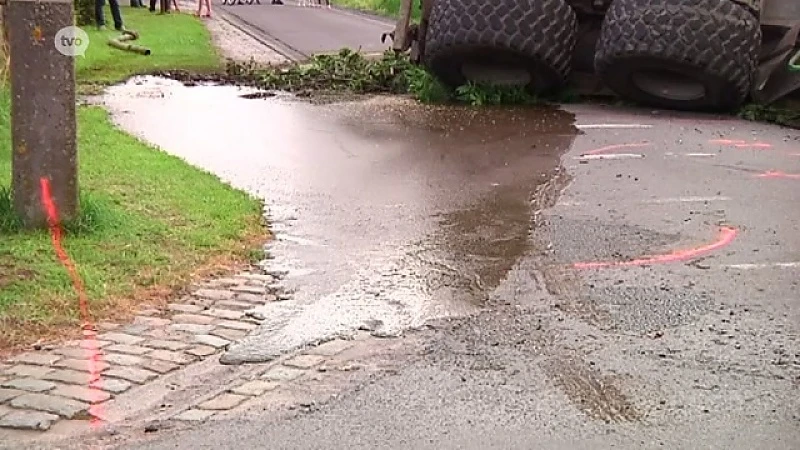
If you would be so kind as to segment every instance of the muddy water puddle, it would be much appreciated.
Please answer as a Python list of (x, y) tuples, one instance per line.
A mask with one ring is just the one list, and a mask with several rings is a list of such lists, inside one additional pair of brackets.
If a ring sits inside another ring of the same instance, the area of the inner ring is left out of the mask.
[(270, 267), (288, 271), (284, 281), (293, 299), (269, 304), (262, 309), (268, 323), (230, 350), (223, 360), (231, 363), (265, 361), (294, 348), (366, 326), (380, 333), (395, 334), (433, 318), (473, 313), (502, 282), (516, 261), (529, 250), (531, 196), (537, 186), (548, 179), (577, 134), (571, 114), (551, 109), (505, 109), (423, 106), (402, 98), (382, 97), (312, 105), (286, 96), (264, 96), (255, 90), (228, 86), (185, 86), (173, 80), (145, 77), (111, 89), (104, 100), (119, 127), (259, 197), (268, 205), (267, 215), (277, 239), (269, 243)]

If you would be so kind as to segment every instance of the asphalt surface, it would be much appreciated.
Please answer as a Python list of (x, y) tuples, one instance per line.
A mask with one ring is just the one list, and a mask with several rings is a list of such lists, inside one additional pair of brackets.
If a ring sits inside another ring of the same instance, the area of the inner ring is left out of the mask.
[(314, 54), (337, 52), (343, 48), (357, 49), (366, 53), (382, 52), (391, 47), (391, 39), (381, 42), (381, 35), (394, 30), (394, 21), (353, 11), (335, 8), (304, 6), (300, 2), (287, 0), (284, 5), (270, 5), (269, 0), (265, 0), (262, 5), (220, 5), (216, 7), (233, 17), (234, 23), (256, 31), (256, 34), (267, 38), (277, 50), (294, 59), (304, 59)]
[[(223, 360), (231, 364), (260, 362), (317, 340), (365, 326), (384, 336), (412, 334), (426, 344), (417, 357), (399, 364), (403, 369), (344, 392), (311, 412), (277, 416), (256, 409), (241, 417), (141, 438), (118, 449), (290, 448), (641, 449), (800, 449), (800, 292), (800, 132), (740, 120), (594, 106), (577, 106), (559, 110), (430, 109), (392, 98), (313, 105), (281, 99), (246, 99), (232, 87), (185, 87), (158, 80), (114, 89), (108, 103), (122, 127), (266, 199), (276, 236), (266, 266), (286, 273), (291, 300), (273, 303), (262, 311), (269, 323), (230, 350)], [(334, 10), (264, 5), (223, 7), (295, 55), (334, 51), (344, 46), (378, 52), (383, 23)], [(169, 131), (162, 127), (163, 114), (173, 118)], [(424, 323), (436, 324), (432, 330), (416, 331)]]
[[(312, 412), (279, 418), (259, 411), (117, 447), (123, 449), (289, 448), (646, 449), (800, 449), (800, 292), (800, 132), (736, 120), (587, 106), (571, 107), (568, 111), (423, 108), (390, 98), (315, 106), (275, 99), (245, 100), (232, 88), (186, 88), (165, 84), (122, 87), (108, 101), (121, 126), (268, 200), (278, 235), (270, 265), (287, 268), (295, 293), (284, 309), (264, 312), (277, 320), (231, 350), (229, 362), (257, 362), (316, 338), (371, 323), (390, 336), (431, 320), (438, 326), (422, 333), (426, 349), (397, 372), (346, 392)], [(173, 118), (171, 130), (162, 129), (163, 113)], [(197, 130), (212, 117), (215, 131)]]

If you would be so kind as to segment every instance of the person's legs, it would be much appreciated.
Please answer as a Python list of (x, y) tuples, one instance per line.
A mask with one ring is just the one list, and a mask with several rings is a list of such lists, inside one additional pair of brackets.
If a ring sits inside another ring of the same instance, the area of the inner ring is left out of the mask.
[(104, 7), (104, 0), (95, 0), (95, 15), (96, 23), (98, 28), (103, 28), (105, 25), (103, 5)]
[(157, 0), (150, 0), (150, 4), (149, 11), (151, 12), (155, 12), (156, 10)]
[(123, 30), (123, 22), (119, 5), (118, 0), (108, 0), (114, 22), (115, 30)]

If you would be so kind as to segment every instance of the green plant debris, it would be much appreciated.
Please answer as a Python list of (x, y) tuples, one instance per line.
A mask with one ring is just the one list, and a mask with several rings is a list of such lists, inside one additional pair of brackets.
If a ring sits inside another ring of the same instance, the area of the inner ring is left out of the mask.
[(754, 104), (746, 105), (738, 111), (738, 116), (746, 120), (773, 123), (779, 125), (796, 128), (800, 128), (800, 101), (793, 99), (786, 99), (771, 105), (760, 105)]
[(252, 63), (239, 63), (229, 62), (226, 75), (230, 81), (269, 90), (276, 90), (307, 94), (313, 92), (338, 92), (356, 94), (407, 94), (424, 103), (466, 103), (474, 106), (508, 104), (536, 104), (541, 101), (521, 87), (484, 86), (470, 83), (455, 89), (448, 89), (424, 69), (411, 63), (407, 55), (388, 51), (376, 58), (369, 58), (352, 50), (344, 49), (336, 54), (316, 55), (308, 63), (279, 67), (260, 67)]

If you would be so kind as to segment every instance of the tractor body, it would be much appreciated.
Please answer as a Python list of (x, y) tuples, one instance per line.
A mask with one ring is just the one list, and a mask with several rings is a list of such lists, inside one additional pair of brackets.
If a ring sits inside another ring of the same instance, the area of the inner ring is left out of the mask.
[[(392, 34), (395, 51), (410, 51), (414, 62), (422, 65), (447, 86), (454, 87), (468, 82), (525, 86), (536, 94), (571, 86), (581, 93), (597, 95), (610, 94), (644, 105), (672, 109), (702, 111), (735, 109), (747, 100), (765, 105), (800, 92), (800, 0), (494, 0), (403, 0), (397, 26)], [(412, 8), (421, 8), (420, 23), (411, 23)]]

